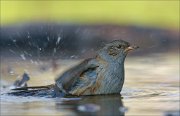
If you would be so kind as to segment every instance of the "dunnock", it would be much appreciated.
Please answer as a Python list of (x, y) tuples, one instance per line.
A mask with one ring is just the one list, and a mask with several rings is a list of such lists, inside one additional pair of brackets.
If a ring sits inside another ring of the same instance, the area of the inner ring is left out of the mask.
[(128, 42), (121, 40), (115, 40), (107, 44), (101, 49), (98, 51), (96, 57), (94, 58), (87, 59), (83, 61), (79, 64), (77, 66), (73, 67), (65, 72), (55, 80), (55, 84), (46, 86), (36, 87), (32, 87), (18, 88), (14, 90), (20, 90), (21, 92), (22, 93), (15, 92), (11, 93), (14, 95), (22, 95), (29, 96), (27, 95), (45, 96), (45, 95), (57, 97), (57, 96), (70, 95), (87, 95), (108, 94), (113, 94), (120, 93), (122, 89), (124, 82), (124, 62), (127, 55), (129, 51), (138, 48), (137, 46), (131, 46)]

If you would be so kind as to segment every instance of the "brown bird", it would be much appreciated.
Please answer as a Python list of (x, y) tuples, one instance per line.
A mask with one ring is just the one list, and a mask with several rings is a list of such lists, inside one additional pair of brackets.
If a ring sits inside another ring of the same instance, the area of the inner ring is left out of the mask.
[(136, 49), (139, 47), (135, 46), (131, 46), (128, 42), (121, 40), (115, 40), (107, 44), (101, 49), (98, 51), (96, 57), (94, 58), (87, 59), (83, 61), (79, 64), (77, 66), (73, 67), (65, 72), (55, 80), (55, 84), (46, 86), (18, 88), (13, 90), (20, 90), (15, 92), (10, 93), (10, 94), (15, 95), (20, 95), (27, 96), (31, 95), (40, 96), (47, 96), (54, 97), (68, 95), (87, 95), (108, 94), (116, 94), (121, 92), (124, 82), (124, 62), (127, 55), (130, 50)]

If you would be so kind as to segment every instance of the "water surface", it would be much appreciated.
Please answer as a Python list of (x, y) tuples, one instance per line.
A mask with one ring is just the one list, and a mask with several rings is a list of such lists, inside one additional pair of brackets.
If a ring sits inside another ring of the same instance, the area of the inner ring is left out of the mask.
[[(140, 57), (136, 56), (132, 57), (127, 57), (125, 65), (125, 83), (121, 94), (115, 95), (91, 96), (85, 96), (66, 98), (58, 98), (20, 97), (4, 95), (1, 95), (1, 115), (69, 115), (98, 115), (161, 115), (179, 115), (179, 58), (178, 54), (149, 54), (151, 55)], [(56, 61), (56, 65), (50, 60), (43, 60), (35, 61), (37, 60), (28, 59), (24, 60), (16, 58), (1, 58), (1, 94), (9, 91), (8, 88), (3, 88), (12, 84), (15, 79), (23, 74), (24, 70), (29, 72), (31, 79), (28, 83), (30, 86), (39, 85), (45, 85), (50, 84), (54, 82), (54, 78), (56, 77), (65, 70), (79, 62), (79, 60), (60, 60)]]

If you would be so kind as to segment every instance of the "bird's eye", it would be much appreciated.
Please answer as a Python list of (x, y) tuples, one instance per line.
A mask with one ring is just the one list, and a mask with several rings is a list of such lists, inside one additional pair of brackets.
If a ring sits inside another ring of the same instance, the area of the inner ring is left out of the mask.
[(120, 49), (121, 47), (121, 45), (118, 45), (117, 48)]

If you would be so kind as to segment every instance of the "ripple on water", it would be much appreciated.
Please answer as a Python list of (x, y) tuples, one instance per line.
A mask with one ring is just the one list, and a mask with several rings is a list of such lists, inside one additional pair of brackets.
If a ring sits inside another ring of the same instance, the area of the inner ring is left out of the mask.
[(40, 97), (36, 97), (30, 96), (26, 97), (20, 96), (12, 96), (4, 94), (0, 96), (0, 98), (1, 104), (5, 104), (12, 103), (10, 104), (14, 103), (18, 103), (18, 104), (30, 102), (55, 102), (59, 101), (57, 102), (70, 101), (74, 101), (81, 100), (81, 98), (76, 98), (78, 97), (74, 98), (54, 98)]
[(77, 109), (80, 111), (85, 112), (96, 112), (100, 110), (100, 106), (95, 104), (85, 104), (83, 105), (79, 105)]
[[(179, 97), (179, 92), (176, 90), (172, 91), (174, 90), (169, 91), (171, 90), (164, 90), (151, 88), (147, 88), (141, 89), (143, 88), (139, 89), (135, 88), (136, 89), (128, 88), (124, 88), (121, 93), (122, 96), (124, 96), (122, 97), (126, 99), (127, 97), (127, 99), (132, 98), (149, 98), (156, 97), (160, 98), (164, 97), (168, 98), (171, 97)], [(162, 99), (158, 99), (160, 100)]]

